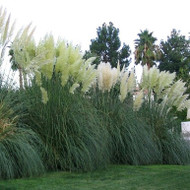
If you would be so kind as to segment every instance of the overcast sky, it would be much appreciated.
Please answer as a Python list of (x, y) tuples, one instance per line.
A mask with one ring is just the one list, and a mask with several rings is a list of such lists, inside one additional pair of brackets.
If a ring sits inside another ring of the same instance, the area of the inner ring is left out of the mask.
[(187, 36), (190, 31), (190, 0), (0, 0), (0, 4), (10, 12), (12, 16), (12, 19), (16, 19), (18, 28), (31, 22), (37, 27), (34, 35), (37, 40), (44, 36), (47, 33), (52, 33), (56, 38), (60, 36), (66, 40), (73, 43), (75, 45), (79, 44), (83, 51), (89, 49), (90, 40), (96, 37), (96, 29), (105, 22), (108, 23), (112, 21), (115, 27), (120, 29), (120, 33), (119, 36), (122, 42), (126, 42), (134, 52), (134, 41), (137, 37), (137, 34), (142, 30), (147, 29), (152, 32), (154, 36), (158, 39), (158, 44), (162, 38), (165, 40), (173, 28), (181, 31), (181, 33)]

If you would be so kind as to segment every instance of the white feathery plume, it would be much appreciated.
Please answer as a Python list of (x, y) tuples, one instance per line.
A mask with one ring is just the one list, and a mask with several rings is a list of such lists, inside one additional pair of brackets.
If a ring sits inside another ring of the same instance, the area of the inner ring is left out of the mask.
[(135, 99), (133, 105), (133, 109), (134, 111), (138, 111), (140, 108), (144, 100), (143, 101), (144, 94), (142, 89), (141, 91), (139, 91), (135, 97)]

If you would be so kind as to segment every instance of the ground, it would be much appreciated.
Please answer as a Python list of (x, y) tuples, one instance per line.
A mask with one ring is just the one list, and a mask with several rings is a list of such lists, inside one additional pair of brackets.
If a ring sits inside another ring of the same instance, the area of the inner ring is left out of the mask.
[(47, 173), (42, 176), (31, 178), (20, 179), (12, 180), (0, 180), (0, 190), (96, 190), (159, 190), (190, 190), (190, 165), (186, 166), (171, 166), (165, 165), (143, 166), (139, 166), (113, 165), (105, 169), (100, 170), (92, 172), (82, 173), (59, 172), (55, 172)]

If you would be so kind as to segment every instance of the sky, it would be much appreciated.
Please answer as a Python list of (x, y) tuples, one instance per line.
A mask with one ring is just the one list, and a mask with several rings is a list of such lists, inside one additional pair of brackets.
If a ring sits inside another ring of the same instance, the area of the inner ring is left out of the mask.
[(153, 32), (153, 36), (158, 39), (158, 44), (162, 40), (166, 40), (173, 28), (180, 30), (183, 35), (189, 36), (190, 28), (190, 0), (0, 0), (0, 5), (7, 9), (7, 12), (10, 12), (13, 20), (16, 19), (16, 25), (18, 29), (29, 24), (31, 21), (36, 28), (34, 35), (37, 41), (42, 38), (48, 33), (52, 33), (56, 38), (59, 36), (69, 42), (71, 42), (75, 45), (80, 45), (83, 52), (89, 49), (90, 40), (96, 38), (96, 29), (106, 21), (107, 25), (110, 21), (113, 22), (114, 26), (120, 30), (119, 36), (122, 43), (124, 42), (130, 46), (133, 53), (134, 51), (134, 40), (138, 38), (137, 34), (142, 30), (147, 29), (151, 32)]

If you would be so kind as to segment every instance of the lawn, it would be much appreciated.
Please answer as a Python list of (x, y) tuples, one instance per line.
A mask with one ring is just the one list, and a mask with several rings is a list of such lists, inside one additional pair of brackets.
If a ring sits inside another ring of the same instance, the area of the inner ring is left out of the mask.
[(11, 180), (0, 180), (0, 190), (64, 190), (94, 190), (92, 189), (109, 190), (127, 189), (134, 190), (150, 190), (159, 189), (173, 190), (177, 189), (182, 190), (182, 189), (186, 190), (190, 189), (190, 166), (173, 166), (165, 165), (143, 166), (130, 166), (122, 165), (118, 166), (112, 165), (106, 169), (88, 173), (80, 173), (58, 172), (47, 173), (44, 175), (39, 177)]

